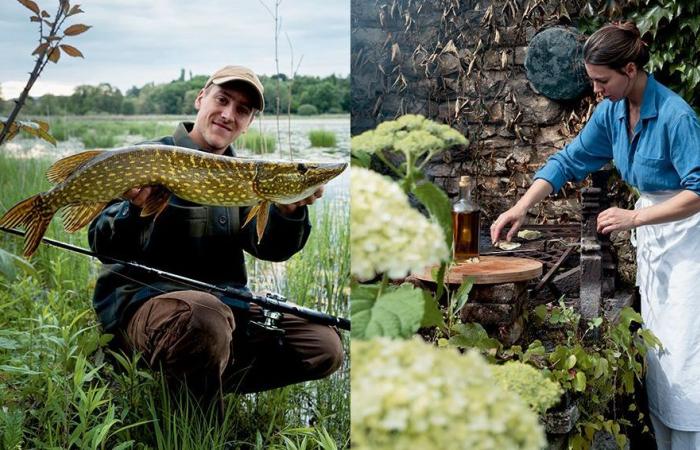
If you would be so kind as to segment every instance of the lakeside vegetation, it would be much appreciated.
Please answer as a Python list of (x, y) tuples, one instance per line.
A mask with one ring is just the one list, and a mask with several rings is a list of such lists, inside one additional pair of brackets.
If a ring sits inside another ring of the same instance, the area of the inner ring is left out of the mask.
[[(191, 401), (165, 394), (160, 373), (145, 370), (136, 358), (110, 353), (105, 346), (110, 337), (101, 333), (91, 306), (92, 291), (98, 266), (88, 258), (42, 245), (31, 261), (34, 269), (1, 272), (0, 277), (0, 405), (0, 448), (152, 449), (243, 448), (259, 449), (314, 448), (332, 449), (349, 446), (349, 361), (336, 373), (324, 380), (295, 385), (259, 394), (226, 396), (226, 418), (221, 423), (197, 410)], [(305, 249), (285, 264), (254, 261), (250, 275), (255, 288), (275, 290), (299, 302), (326, 312), (348, 316), (348, 203), (346, 197), (327, 198), (310, 209), (314, 230)], [(19, 160), (0, 154), (0, 207), (3, 212), (19, 200), (50, 187), (43, 175), (51, 162), (41, 159)], [(51, 223), (47, 236), (85, 247), (85, 229), (71, 235), (62, 230), (59, 218)], [(19, 254), (22, 243), (18, 237), (1, 234), (0, 248)], [(348, 337), (343, 335), (346, 353), (348, 349)]]
[[(116, 114), (131, 115), (170, 114), (195, 115), (194, 100), (209, 76), (189, 74), (186, 78), (184, 68), (178, 79), (162, 84), (149, 83), (139, 87), (134, 86), (123, 93), (120, 89), (107, 83), (101, 83), (97, 85), (79, 85), (71, 96), (46, 95), (28, 98), (22, 112), (23, 116), (42, 115), (67, 115)], [(289, 106), (292, 114), (311, 110), (318, 114), (327, 114), (348, 113), (350, 109), (350, 78), (331, 75), (326, 77), (310, 76), (299, 76), (289, 79), (283, 74), (259, 77), (264, 86), (265, 106), (264, 113), (275, 114), (279, 78), (280, 114), (286, 114)], [(0, 116), (7, 116), (14, 106), (14, 101), (4, 98), (0, 91)], [(289, 105), (290, 91), (293, 99)]]

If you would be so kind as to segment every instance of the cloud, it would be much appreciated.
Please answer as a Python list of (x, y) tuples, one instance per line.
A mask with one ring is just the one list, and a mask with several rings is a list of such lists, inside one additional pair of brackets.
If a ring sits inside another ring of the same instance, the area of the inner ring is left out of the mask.
[[(224, 64), (245, 64), (262, 74), (275, 74), (274, 23), (268, 11), (260, 2), (236, 0), (203, 0), (196, 2), (177, 0), (120, 0), (92, 0), (83, 4), (84, 13), (68, 20), (93, 25), (89, 31), (79, 36), (68, 38), (67, 42), (82, 50), (85, 59), (63, 56), (57, 65), (48, 64), (41, 78), (46, 86), (70, 86), (106, 82), (125, 90), (134, 85), (140, 86), (148, 82), (167, 82), (178, 77), (182, 68), (194, 74), (209, 74)], [(279, 7), (282, 29), (278, 45), (280, 72), (289, 73), (291, 64), (287, 36), (291, 39), (295, 60), (304, 57), (298, 73), (324, 76), (329, 74), (348, 75), (350, 71), (350, 2), (346, 0), (283, 0)], [(0, 52), (3, 56), (0, 74), (4, 97), (9, 97), (10, 82), (24, 79), (33, 66), (33, 59), (30, 55), (37, 43), (36, 24), (27, 20), (31, 13), (18, 3), (2, 1), (0, 8)], [(273, 7), (274, 0), (265, 0), (268, 6)], [(37, 85), (31, 95), (39, 95)], [(39, 4), (51, 4), (46, 0), (41, 0)]]

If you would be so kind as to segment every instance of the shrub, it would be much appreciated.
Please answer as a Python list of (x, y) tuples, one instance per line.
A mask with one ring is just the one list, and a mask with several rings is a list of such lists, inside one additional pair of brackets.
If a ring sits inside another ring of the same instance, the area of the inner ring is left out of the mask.
[(308, 136), (312, 146), (315, 147), (336, 147), (336, 135), (332, 131), (322, 130), (311, 130)]
[(235, 142), (235, 147), (248, 149), (256, 153), (273, 153), (276, 149), (276, 139), (274, 136), (253, 130), (249, 130), (246, 134), (242, 134)]
[(298, 107), (297, 112), (299, 115), (306, 116), (316, 115), (318, 114), (318, 110), (315, 105), (307, 104), (303, 104)]

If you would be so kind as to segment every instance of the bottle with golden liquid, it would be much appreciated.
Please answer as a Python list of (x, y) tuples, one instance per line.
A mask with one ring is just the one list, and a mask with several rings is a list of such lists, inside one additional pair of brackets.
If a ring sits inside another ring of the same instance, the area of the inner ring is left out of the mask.
[(480, 211), (479, 207), (472, 199), (473, 182), (471, 176), (462, 176), (459, 181), (460, 193), (458, 200), (454, 203), (452, 211), (453, 227), (453, 239), (454, 259), (457, 261), (463, 261), (478, 262), (479, 258)]

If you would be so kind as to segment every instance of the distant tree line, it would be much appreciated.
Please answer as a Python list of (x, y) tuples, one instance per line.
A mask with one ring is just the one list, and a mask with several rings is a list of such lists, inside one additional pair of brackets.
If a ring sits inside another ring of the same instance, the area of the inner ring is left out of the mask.
[[(203, 75), (191, 76), (186, 81), (183, 69), (180, 78), (164, 84), (149, 83), (139, 88), (135, 86), (123, 93), (108, 83), (102, 83), (96, 86), (90, 85), (79, 85), (71, 96), (45, 95), (28, 99), (23, 111), (23, 115), (77, 115), (110, 114), (136, 115), (147, 114), (168, 114), (187, 115), (195, 113), (194, 100), (208, 77)], [(347, 113), (350, 109), (349, 78), (332, 75), (322, 78), (315, 76), (296, 76), (292, 81), (283, 74), (260, 77), (265, 89), (265, 114), (274, 114), (276, 106), (277, 78), (279, 78), (280, 109), (283, 114), (287, 113), (290, 84), (292, 100), (291, 113)], [(13, 105), (11, 100), (0, 99), (0, 115), (7, 116)]]

